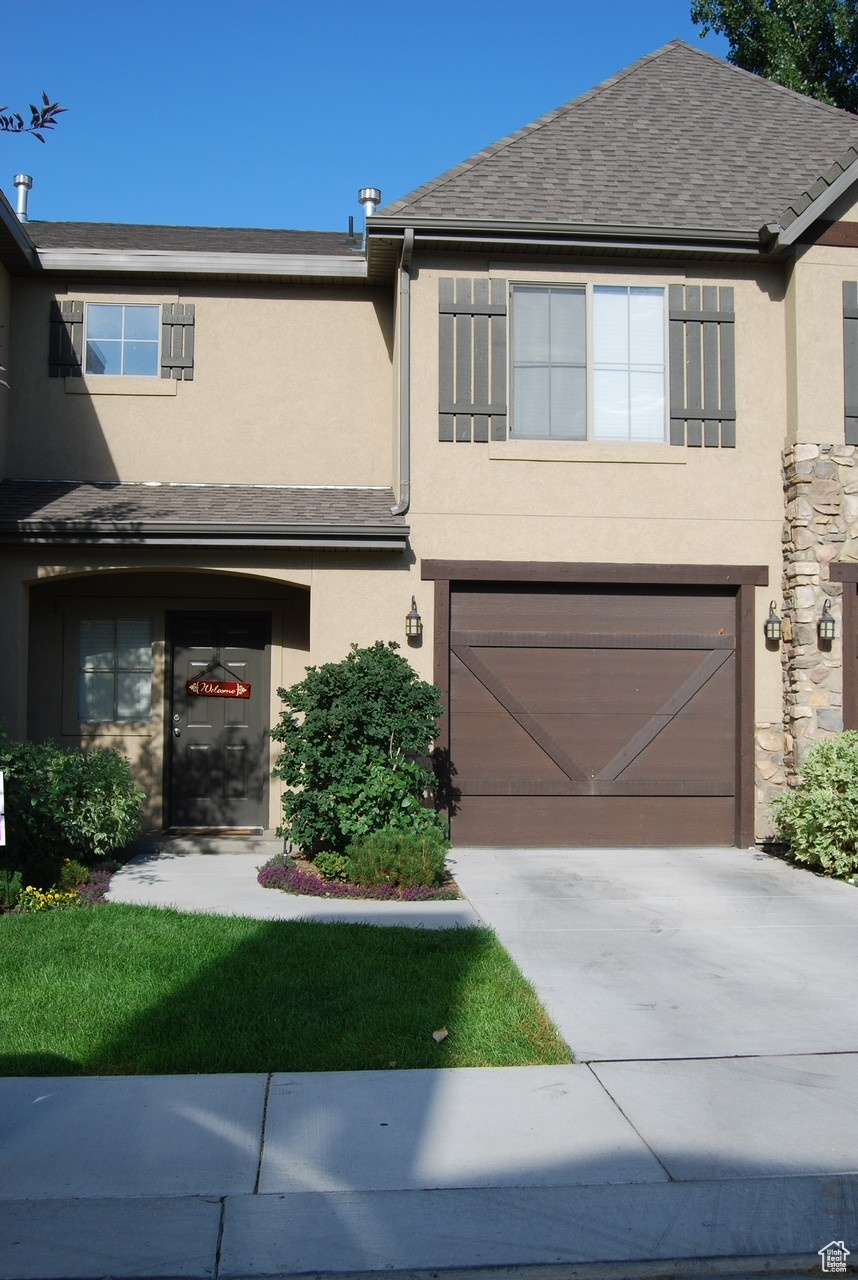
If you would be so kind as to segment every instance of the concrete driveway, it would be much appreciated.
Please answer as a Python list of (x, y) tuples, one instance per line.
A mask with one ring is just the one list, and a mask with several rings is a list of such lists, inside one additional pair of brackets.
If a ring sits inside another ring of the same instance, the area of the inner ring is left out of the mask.
[(528, 850), (459, 848), (452, 855), (453, 874), (483, 921), (493, 928), (536, 989), (579, 1062), (840, 1053), (858, 1051), (858, 1008), (852, 980), (858, 969), (858, 889), (824, 878), (753, 849)]

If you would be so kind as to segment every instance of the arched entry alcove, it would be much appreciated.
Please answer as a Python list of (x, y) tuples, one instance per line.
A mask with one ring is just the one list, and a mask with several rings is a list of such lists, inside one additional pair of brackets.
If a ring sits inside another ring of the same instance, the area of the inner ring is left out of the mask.
[(267, 828), (279, 821), (279, 795), (270, 794), (270, 730), (280, 709), (275, 690), (300, 678), (308, 661), (310, 626), (310, 590), (276, 577), (237, 572), (149, 569), (132, 571), (67, 573), (30, 585), (27, 696), (27, 736), (37, 740), (52, 738), (67, 745), (112, 746), (130, 759), (146, 797), (145, 816), (150, 827)]

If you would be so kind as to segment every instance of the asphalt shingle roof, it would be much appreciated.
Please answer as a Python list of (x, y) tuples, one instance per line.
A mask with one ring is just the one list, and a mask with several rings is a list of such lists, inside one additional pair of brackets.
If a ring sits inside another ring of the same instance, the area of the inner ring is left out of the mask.
[(803, 202), (798, 198), (826, 174), (828, 182), (858, 155), (858, 118), (739, 69), (678, 40), (658, 50), (573, 101), (498, 142), (378, 212), (382, 216), (626, 227), (648, 227), (755, 232), (767, 222), (788, 225)]
[(27, 231), (34, 244), (41, 249), (95, 249), (109, 251), (130, 251), (151, 250), (165, 252), (252, 253), (286, 255), (340, 255), (353, 254), (360, 249), (360, 238), (357, 232), (351, 243), (346, 232), (336, 232), (124, 224), (88, 222), (46, 222), (32, 221), (27, 223)]
[(0, 535), (71, 535), (77, 533), (113, 534), (131, 540), (138, 536), (158, 537), (171, 533), (225, 537), (255, 532), (285, 539), (316, 531), (334, 536), (351, 533), (404, 538), (408, 531), (402, 517), (390, 514), (395, 496), (390, 488), (106, 483), (100, 484), (59, 481), (7, 480), (0, 482)]

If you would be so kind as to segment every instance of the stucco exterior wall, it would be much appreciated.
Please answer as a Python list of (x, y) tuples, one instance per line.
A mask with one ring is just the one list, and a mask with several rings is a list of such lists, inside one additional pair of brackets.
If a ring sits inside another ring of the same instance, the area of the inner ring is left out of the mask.
[[(389, 290), (302, 286), (194, 286), (177, 292), (176, 286), (134, 285), (109, 291), (67, 283), (15, 282), (14, 384), (12, 398), (15, 427), (9, 442), (7, 474), (12, 477), (128, 481), (350, 485), (390, 484), (392, 310)], [(49, 307), (54, 295), (87, 301), (188, 302), (195, 304), (194, 380), (48, 377)]]
[[(421, 264), (413, 287), (412, 348), (421, 358), (412, 362), (412, 542), (418, 558), (662, 564), (753, 564), (767, 567), (770, 586), (756, 591), (755, 718), (760, 730), (782, 733), (783, 699), (780, 656), (765, 649), (762, 630), (771, 596), (780, 593), (783, 514), (781, 463), (787, 408), (787, 378), (782, 279), (779, 271), (667, 272), (637, 265), (546, 271), (529, 266), (492, 268), (490, 274), (513, 281), (639, 283), (730, 284), (735, 288), (737, 440), (736, 449), (534, 441), (475, 443), (438, 441), (438, 279), (443, 276), (479, 276), (481, 265), (456, 262)], [(765, 789), (758, 789), (760, 834), (768, 829)], [(427, 621), (432, 604), (426, 583), (420, 595), (421, 612)]]
[(790, 272), (785, 301), (785, 318), (788, 330), (789, 408), (787, 443), (839, 444), (844, 440), (843, 313), (843, 282), (858, 280), (858, 250), (819, 245), (799, 250)]
[(5, 474), (5, 467), (10, 395), (9, 387), (2, 383), (8, 383), (10, 378), (11, 342), (10, 326), (11, 318), (10, 312), (11, 284), (8, 273), (4, 267), (0, 265), (0, 478)]

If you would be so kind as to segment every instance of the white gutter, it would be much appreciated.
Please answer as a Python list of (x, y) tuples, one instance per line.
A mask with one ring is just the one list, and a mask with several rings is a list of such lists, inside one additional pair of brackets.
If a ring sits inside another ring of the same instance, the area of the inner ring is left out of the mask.
[(58, 272), (93, 271), (145, 274), (199, 274), (269, 276), (309, 276), (365, 279), (368, 273), (364, 255), (317, 255), (171, 251), (157, 250), (111, 250), (42, 248), (38, 250), (39, 261), (45, 270)]
[(410, 304), (410, 265), (413, 253), (415, 236), (413, 228), (407, 227), (404, 231), (399, 271), (400, 329), (399, 410), (399, 502), (390, 509), (393, 516), (404, 515), (410, 507)]

